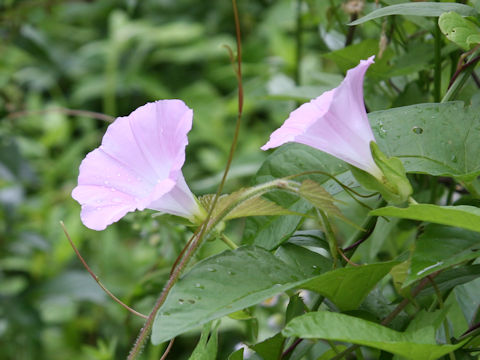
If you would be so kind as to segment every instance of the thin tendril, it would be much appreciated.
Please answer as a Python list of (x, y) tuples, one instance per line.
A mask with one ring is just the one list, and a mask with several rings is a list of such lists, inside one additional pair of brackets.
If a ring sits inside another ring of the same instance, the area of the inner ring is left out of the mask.
[(64, 221), (60, 221), (61, 226), (70, 244), (80, 261), (87, 271), (97, 283), (106, 294), (123, 307), (130, 312), (147, 320), (147, 316), (138, 312), (127, 305), (120, 300), (103, 285), (100, 281), (97, 275), (93, 272), (84, 259), (74, 244), (63, 222)]

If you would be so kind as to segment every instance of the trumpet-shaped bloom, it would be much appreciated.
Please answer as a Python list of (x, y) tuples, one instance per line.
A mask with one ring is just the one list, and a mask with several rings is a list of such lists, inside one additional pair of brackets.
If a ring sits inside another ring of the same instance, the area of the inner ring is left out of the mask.
[(382, 173), (374, 161), (370, 149), (370, 142), (375, 140), (368, 119), (363, 98), (363, 79), (368, 68), (373, 62), (374, 55), (367, 60), (361, 60), (359, 65), (352, 69), (348, 70), (346, 77), (339, 86), (302, 105), (291, 113), (289, 117), (282, 126), (271, 134), (270, 139), (261, 149), (265, 150), (276, 147), (288, 142), (297, 142), (313, 147), (330, 154), (348, 163), (369, 173), (379, 179), (382, 177)]
[(194, 220), (202, 215), (203, 211), (185, 182), (181, 169), (185, 160), (185, 148), (188, 143), (187, 135), (192, 125), (193, 112), (180, 100), (162, 100), (153, 103), (149, 103), (133, 111), (129, 116), (117, 118), (108, 128), (103, 138), (101, 146), (88, 154), (81, 164), (78, 185), (72, 192), (72, 197), (81, 204), (81, 219), (86, 226), (95, 230), (102, 230), (112, 223), (117, 221), (129, 212), (147, 208), (164, 212)]

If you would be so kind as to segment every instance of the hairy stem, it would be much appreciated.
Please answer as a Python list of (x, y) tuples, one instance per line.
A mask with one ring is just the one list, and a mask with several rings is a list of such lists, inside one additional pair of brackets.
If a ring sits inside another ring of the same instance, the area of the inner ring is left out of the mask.
[(210, 224), (210, 220), (224, 186), (233, 158), (238, 141), (239, 134), (243, 109), (243, 97), (242, 70), (241, 66), (242, 60), (241, 36), (238, 10), (236, 0), (232, 0), (233, 11), (234, 15), (237, 44), (237, 65), (236, 74), (238, 82), (238, 114), (236, 123), (234, 136), (225, 168), (223, 176), (204, 222), (197, 230), (190, 245), (181, 260), (172, 272), (170, 277), (167, 283), (150, 314), (136, 341), (134, 346), (129, 355), (127, 360), (133, 360), (137, 358), (141, 351), (145, 342), (149, 335), (155, 318), (158, 311), (166, 299), (169, 292), (180, 276), (182, 272), (201, 244), (208, 231), (214, 227), (214, 224)]

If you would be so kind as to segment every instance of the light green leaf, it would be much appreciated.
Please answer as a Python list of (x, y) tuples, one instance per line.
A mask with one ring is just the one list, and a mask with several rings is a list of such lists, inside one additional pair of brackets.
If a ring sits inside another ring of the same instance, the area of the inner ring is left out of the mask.
[(407, 208), (399, 208), (390, 206), (377, 209), (370, 212), (370, 215), (379, 216), (390, 216), (414, 220), (423, 221), (453, 226), (475, 231), (480, 232), (480, 209), (476, 207), (464, 205), (456, 206), (441, 206), (430, 204), (412, 204)]
[(275, 295), (301, 284), (304, 279), (304, 275), (296, 269), (291, 267), (270, 253), (258, 247), (245, 247), (232, 251), (226, 251), (198, 263), (175, 284), (157, 315), (152, 330), (152, 342), (157, 345), (178, 335), (210, 321), (259, 303)]
[(305, 282), (302, 286), (302, 288), (316, 292), (328, 298), (343, 311), (356, 309), (375, 286), (398, 262), (387, 262), (374, 264), (364, 265), (356, 267), (343, 268), (327, 272)]
[(363, 17), (350, 23), (349, 25), (358, 25), (373, 19), (393, 15), (407, 15), (431, 17), (439, 16), (445, 12), (454, 11), (464, 16), (473, 16), (477, 15), (476, 10), (468, 5), (451, 3), (421, 2), (409, 2), (407, 3), (397, 4), (385, 7), (375, 10)]
[(480, 175), (480, 140), (480, 110), (477, 106), (464, 107), (462, 101), (438, 104), (421, 104), (370, 113), (369, 118), (377, 143), (382, 151), (389, 156), (394, 156), (401, 159), (407, 172), (424, 173), (439, 176), (448, 176), (467, 181)]
[(411, 260), (410, 272), (403, 286), (405, 286), (436, 271), (444, 269), (464, 261), (480, 257), (480, 234), (475, 232), (459, 228), (435, 225), (428, 225), (424, 233), (417, 239), (415, 248)]
[(217, 322), (212, 329), (212, 323), (207, 324), (204, 326), (198, 343), (191, 355), (189, 360), (211, 360), (216, 359), (218, 346), (218, 328), (221, 322)]
[(434, 360), (462, 346), (465, 342), (461, 342), (455, 345), (437, 345), (435, 341), (435, 331), (433, 327), (429, 326), (410, 332), (398, 332), (378, 324), (344, 314), (321, 311), (321, 312), (309, 313), (294, 319), (286, 326), (282, 333), (286, 336), (294, 336), (302, 338), (318, 338), (336, 341), (340, 341), (372, 347), (403, 356), (410, 359)]
[(438, 21), (440, 29), (447, 38), (465, 50), (470, 50), (475, 44), (476, 46), (480, 33), (479, 28), (472, 22), (455, 12), (448, 12), (441, 15)]

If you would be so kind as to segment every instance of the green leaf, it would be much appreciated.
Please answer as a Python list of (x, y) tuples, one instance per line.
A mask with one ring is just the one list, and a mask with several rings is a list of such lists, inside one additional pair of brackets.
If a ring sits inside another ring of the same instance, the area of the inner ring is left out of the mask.
[(430, 225), (425, 228), (425, 232), (417, 239), (415, 248), (411, 260), (410, 272), (403, 286), (405, 286), (436, 271), (444, 269), (464, 261), (476, 258), (480, 256), (480, 234), (475, 232), (459, 228), (435, 225)]
[[(321, 268), (312, 269), (310, 273), (306, 273), (304, 268), (297, 269), (260, 247), (241, 247), (234, 251), (227, 251), (199, 262), (177, 282), (170, 292), (165, 302), (157, 314), (152, 328), (152, 343), (158, 344), (213, 320), (259, 303), (275, 295), (293, 288), (303, 288), (315, 291), (330, 298), (336, 305), (343, 309), (354, 309), (396, 262), (366, 265), (353, 268), (340, 269), (317, 275)], [(293, 252), (291, 256), (295, 257), (301, 254)], [(319, 259), (321, 255), (311, 254)]]
[(290, 297), (285, 314), (285, 323), (287, 323), (294, 318), (303, 314), (308, 311), (308, 309), (304, 302), (302, 297), (299, 294), (295, 294)]
[(294, 336), (302, 338), (319, 338), (328, 340), (339, 341), (362, 345), (376, 348), (403, 356), (410, 359), (434, 360), (462, 346), (465, 342), (461, 342), (455, 345), (437, 345), (435, 341), (435, 331), (433, 327), (429, 326), (410, 332), (398, 332), (374, 323), (344, 314), (321, 311), (323, 312), (309, 313), (294, 319), (286, 326), (282, 333), (286, 336)]
[(305, 282), (302, 286), (302, 288), (316, 292), (328, 298), (343, 311), (356, 309), (375, 286), (391, 269), (397, 262), (392, 261), (355, 267), (343, 268), (327, 272)]
[(480, 209), (476, 207), (464, 205), (456, 206), (440, 206), (432, 204), (412, 204), (407, 208), (401, 208), (389, 206), (377, 209), (370, 212), (370, 215), (377, 216), (390, 216), (414, 220), (423, 221), (453, 226), (475, 231), (480, 232)]
[(291, 267), (270, 253), (258, 247), (245, 247), (232, 251), (227, 251), (206, 259), (198, 263), (175, 284), (156, 316), (152, 331), (152, 343), (158, 344), (205, 323), (256, 304), (277, 294), (292, 288), (301, 284), (304, 279), (304, 275), (296, 269)]
[(218, 328), (221, 322), (217, 322), (212, 329), (212, 322), (204, 325), (199, 341), (197, 345), (188, 360), (209, 360), (216, 359), (218, 346)]
[[(378, 54), (379, 50), (378, 40), (374, 39), (367, 39), (360, 42), (332, 52), (323, 55), (323, 57), (332, 60), (340, 69), (344, 73), (348, 70), (359, 64), (360, 60), (365, 59), (374, 54)], [(377, 57), (374, 64), (371, 65), (368, 71), (368, 77), (381, 78), (390, 78), (390, 75), (392, 68), (389, 62), (392, 58), (394, 54), (391, 49), (387, 48), (384, 52), (381, 58)]]
[(282, 353), (284, 338), (280, 332), (274, 336), (263, 341), (251, 347), (255, 352), (261, 356), (263, 360), (279, 360)]
[(478, 38), (480, 34), (479, 28), (472, 22), (455, 12), (448, 12), (441, 15), (438, 21), (440, 29), (447, 38), (465, 50), (468, 50), (478, 43)]
[(275, 256), (277, 257), (292, 267), (300, 271), (306, 276), (318, 275), (319, 274), (327, 271), (332, 268), (332, 261), (328, 258), (300, 246), (289, 243), (285, 243), (275, 251)]
[(473, 16), (477, 15), (477, 11), (473, 8), (467, 5), (462, 4), (448, 3), (424, 2), (419, 2), (415, 3), (409, 2), (410, 3), (405, 3), (388, 6), (375, 10), (363, 17), (350, 23), (349, 25), (358, 25), (373, 19), (393, 15), (407, 15), (431, 17), (436, 17), (446, 12), (454, 11), (464, 16)]
[[(300, 223), (303, 218), (302, 216), (292, 215), (286, 216), (276, 216), (248, 218), (246, 224), (246, 228), (244, 234), (244, 241), (248, 244), (253, 244), (257, 246), (260, 246), (268, 250), (274, 249), (285, 241), (289, 239)], [(300, 213), (307, 212), (312, 206), (305, 201), (297, 199), (293, 204), (289, 205), (289, 210)]]
[(438, 104), (421, 104), (370, 113), (369, 118), (379, 148), (389, 156), (394, 156), (401, 159), (407, 172), (424, 173), (439, 176), (448, 176), (467, 181), (480, 175), (480, 145), (480, 109), (476, 106), (464, 107), (462, 101)]

